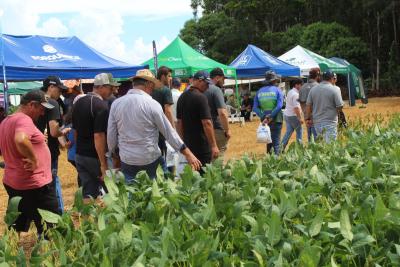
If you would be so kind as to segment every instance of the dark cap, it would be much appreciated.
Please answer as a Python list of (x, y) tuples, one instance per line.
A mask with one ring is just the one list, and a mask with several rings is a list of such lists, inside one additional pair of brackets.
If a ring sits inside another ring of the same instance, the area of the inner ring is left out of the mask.
[(333, 72), (329, 70), (324, 72), (323, 72), (322, 76), (323, 80), (327, 81), (332, 79), (332, 77), (333, 79), (335, 75), (334, 72)]
[(172, 81), (172, 87), (176, 88), (181, 86), (181, 80), (178, 78), (173, 78)]
[(59, 77), (55, 76), (49, 76), (43, 81), (43, 85), (42, 89), (46, 91), (49, 86), (52, 85), (56, 86), (62, 90), (66, 90), (69, 89), (65, 86), (64, 86)]
[(211, 79), (217, 76), (221, 76), (225, 77), (225, 75), (223, 69), (219, 68), (214, 68), (212, 71), (211, 69), (210, 76)]
[(196, 72), (193, 76), (193, 79), (202, 80), (206, 81), (208, 83), (212, 82), (211, 81), (209, 77), (209, 75), (207, 71), (200, 71)]
[(270, 83), (274, 81), (278, 80), (282, 77), (279, 75), (278, 75), (273, 71), (267, 71), (265, 74), (265, 83)]
[(54, 108), (54, 106), (49, 103), (48, 100), (48, 99), (45, 94), (42, 90), (33, 90), (31, 91), (30, 91), (21, 97), (21, 99), (20, 103), (23, 105), (25, 105), (33, 101), (37, 102), (44, 106), (45, 108), (50, 109)]

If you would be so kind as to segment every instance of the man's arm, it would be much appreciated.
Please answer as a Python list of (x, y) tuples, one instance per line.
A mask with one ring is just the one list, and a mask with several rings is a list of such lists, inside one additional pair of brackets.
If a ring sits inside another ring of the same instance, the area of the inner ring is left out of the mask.
[(302, 116), (302, 112), (300, 107), (296, 107), (295, 106), (294, 111), (297, 117), (301, 124), (305, 123), (304, 122)]
[(182, 120), (180, 119), (177, 120), (176, 129), (180, 137), (183, 139), (184, 136)]
[(16, 145), (16, 147), (18, 151), (23, 157), (23, 161), (25, 162), (24, 167), (25, 169), (29, 171), (33, 171), (37, 168), (38, 164), (38, 162), (34, 152), (33, 149), (32, 143), (31, 143), (27, 134), (23, 132), (16, 132), (14, 136), (14, 141)]
[(101, 179), (105, 179), (104, 178), (105, 173), (108, 168), (107, 169), (106, 151), (106, 134), (103, 132), (99, 133), (94, 133), (94, 141), (95, 147), (100, 163), (100, 164), (102, 175)]
[(283, 94), (280, 89), (276, 89), (277, 93), (277, 103), (276, 107), (272, 110), (270, 117), (271, 115), (271, 118), (275, 118), (281, 110), (283, 106)]
[(117, 124), (114, 114), (115, 112), (115, 105), (112, 105), (111, 108), (108, 120), (107, 133), (107, 141), (108, 149), (111, 153), (115, 152), (115, 150), (117, 147), (118, 143)]
[(174, 116), (173, 114), (172, 105), (170, 104), (165, 104), (164, 107), (164, 112), (166, 116), (171, 124), (174, 129), (175, 127)]
[(264, 115), (261, 111), (259, 107), (258, 95), (258, 91), (254, 99), (253, 106), (253, 110), (262, 121), (264, 119)]
[(219, 149), (218, 149), (215, 137), (213, 125), (211, 120), (209, 119), (205, 119), (201, 120), (203, 128), (209, 144), (210, 144), (212, 152), (212, 157), (213, 159), (218, 157), (219, 151)]
[(226, 137), (229, 139), (231, 136), (230, 130), (229, 128), (228, 113), (226, 108), (219, 108), (218, 111), (218, 115), (219, 115), (222, 126), (225, 132)]

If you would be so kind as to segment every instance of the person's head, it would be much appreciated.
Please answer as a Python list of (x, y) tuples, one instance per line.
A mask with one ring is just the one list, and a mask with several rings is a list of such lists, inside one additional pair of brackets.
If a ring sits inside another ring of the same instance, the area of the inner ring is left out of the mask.
[(295, 79), (291, 81), (291, 88), (296, 88), (294, 89), (300, 90), (300, 89), (303, 84), (303, 80), (298, 78), (295, 78)]
[(164, 85), (157, 79), (156, 79), (151, 71), (147, 69), (141, 69), (143, 70), (138, 70), (135, 76), (131, 78), (133, 84), (133, 88), (142, 90), (149, 94), (152, 94), (153, 90), (156, 89), (160, 88)]
[(112, 87), (112, 94), (115, 96), (119, 95), (118, 94), (119, 87), (121, 84), (114, 80), (112, 75), (111, 73), (107, 73), (108, 76), (111, 82), (110, 84)]
[(94, 79), (94, 83), (93, 92), (97, 93), (98, 94), (105, 100), (107, 100), (112, 95), (113, 91), (113, 84), (112, 86), (113, 81), (110, 78), (108, 73), (99, 73), (101, 74), (97, 74)]
[(213, 83), (219, 87), (223, 87), (225, 79), (225, 75), (223, 69), (219, 68), (214, 68), (210, 73), (210, 77), (213, 82)]
[(191, 74), (188, 78), (188, 83), (190, 86), (193, 82), (193, 75)]
[(41, 89), (44, 92), (51, 98), (57, 100), (59, 99), (63, 92), (65, 92), (69, 89), (65, 86), (64, 86), (59, 77), (55, 76), (49, 76), (43, 81), (43, 85)]
[(228, 99), (232, 101), (236, 100), (235, 99), (235, 98), (234, 94), (232, 94), (228, 96)]
[(276, 85), (276, 84), (279, 80), (281, 78), (279, 74), (278, 76), (274, 71), (267, 71), (265, 74), (265, 84), (268, 85)]
[(334, 85), (336, 85), (337, 81), (337, 75), (338, 74), (334, 73), (333, 82)]
[(165, 66), (160, 66), (157, 72), (157, 79), (165, 86), (170, 87), (172, 79), (172, 70), (169, 68)]
[(205, 92), (208, 88), (211, 81), (209, 77), (209, 76), (208, 72), (204, 71), (199, 71), (195, 73), (193, 77), (193, 81), (192, 83), (193, 87), (198, 88), (201, 92)]
[(310, 68), (309, 75), (309, 79), (312, 79), (317, 81), (318, 82), (320, 81), (321, 77), (320, 69), (318, 68), (312, 68), (311, 70)]
[(250, 93), (245, 93), (243, 96), (244, 101), (245, 100), (248, 100), (250, 96)]
[(21, 97), (20, 106), (20, 110), (27, 115), (32, 118), (32, 120), (36, 121), (40, 116), (44, 114), (45, 109), (51, 109), (55, 107), (49, 103), (48, 102), (48, 98), (42, 90), (32, 90)]
[(177, 89), (179, 90), (181, 86), (181, 80), (178, 78), (173, 78), (172, 81), (172, 88)]
[(330, 82), (328, 83), (334, 84), (334, 75), (335, 75), (332, 71), (328, 70), (329, 71), (325, 71), (322, 75), (322, 80), (325, 81)]

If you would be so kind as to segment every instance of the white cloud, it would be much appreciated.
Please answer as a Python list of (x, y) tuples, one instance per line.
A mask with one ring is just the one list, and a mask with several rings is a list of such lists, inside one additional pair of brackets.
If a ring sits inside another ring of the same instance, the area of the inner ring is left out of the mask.
[[(0, 0), (0, 10), (5, 11), (1, 19), (4, 33), (19, 35), (32, 35), (37, 34), (57, 37), (75, 35), (92, 47), (106, 55), (133, 64), (139, 64), (152, 57), (152, 42), (146, 43), (143, 37), (138, 36), (133, 43), (127, 44), (122, 41), (125, 16), (131, 16), (145, 20), (159, 20), (170, 17), (191, 14), (190, 0), (149, 0), (145, 1), (137, 0), (65, 0), (61, 1), (49, 0)], [(172, 41), (164, 36), (155, 41), (159, 52)], [(69, 18), (64, 22), (57, 17), (59, 13), (70, 14)], [(41, 15), (52, 16), (44, 21), (40, 21)]]

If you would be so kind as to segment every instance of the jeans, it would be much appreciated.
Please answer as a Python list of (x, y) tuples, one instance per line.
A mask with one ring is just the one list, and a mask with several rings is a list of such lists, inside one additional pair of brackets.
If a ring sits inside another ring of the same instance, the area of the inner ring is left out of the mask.
[(100, 195), (102, 186), (103, 185), (100, 179), (102, 174), (101, 172), (100, 163), (98, 159), (93, 157), (84, 156), (76, 154), (75, 161), (78, 174), (81, 180), (82, 188), (82, 193), (84, 198), (91, 198), (96, 199)]
[(337, 123), (331, 122), (324, 122), (320, 123), (314, 124), (315, 129), (317, 133), (317, 137), (322, 136), (322, 137), (326, 143), (330, 143), (332, 141), (336, 140), (337, 136)]
[(280, 151), (280, 141), (281, 137), (282, 123), (280, 122), (273, 122), (269, 124), (271, 135), (272, 142), (271, 144), (267, 144), (267, 153), (271, 153), (273, 147), (275, 155), (279, 155)]
[(155, 179), (156, 177), (156, 173), (158, 166), (162, 164), (162, 156), (158, 158), (158, 159), (151, 163), (147, 165), (138, 166), (136, 165), (130, 165), (123, 162), (121, 162), (121, 172), (124, 174), (126, 183), (129, 184), (133, 183), (135, 180), (137, 173), (141, 171), (146, 171), (146, 172), (151, 179)]
[(286, 132), (282, 140), (281, 146), (282, 148), (282, 150), (284, 150), (288, 143), (291, 136), (294, 131), (296, 131), (296, 138), (297, 142), (301, 144), (302, 142), (302, 126), (297, 116), (285, 116), (286, 128)]
[(61, 185), (60, 180), (57, 174), (58, 172), (58, 157), (52, 157), (51, 164), (52, 177), (53, 179), (54, 187), (56, 191), (56, 196), (57, 196), (59, 211), (62, 215), (64, 208)]
[(317, 133), (314, 126), (310, 126), (312, 127), (307, 127), (308, 141), (309, 142), (311, 142), (311, 137), (312, 135), (314, 140), (315, 140), (317, 136)]

